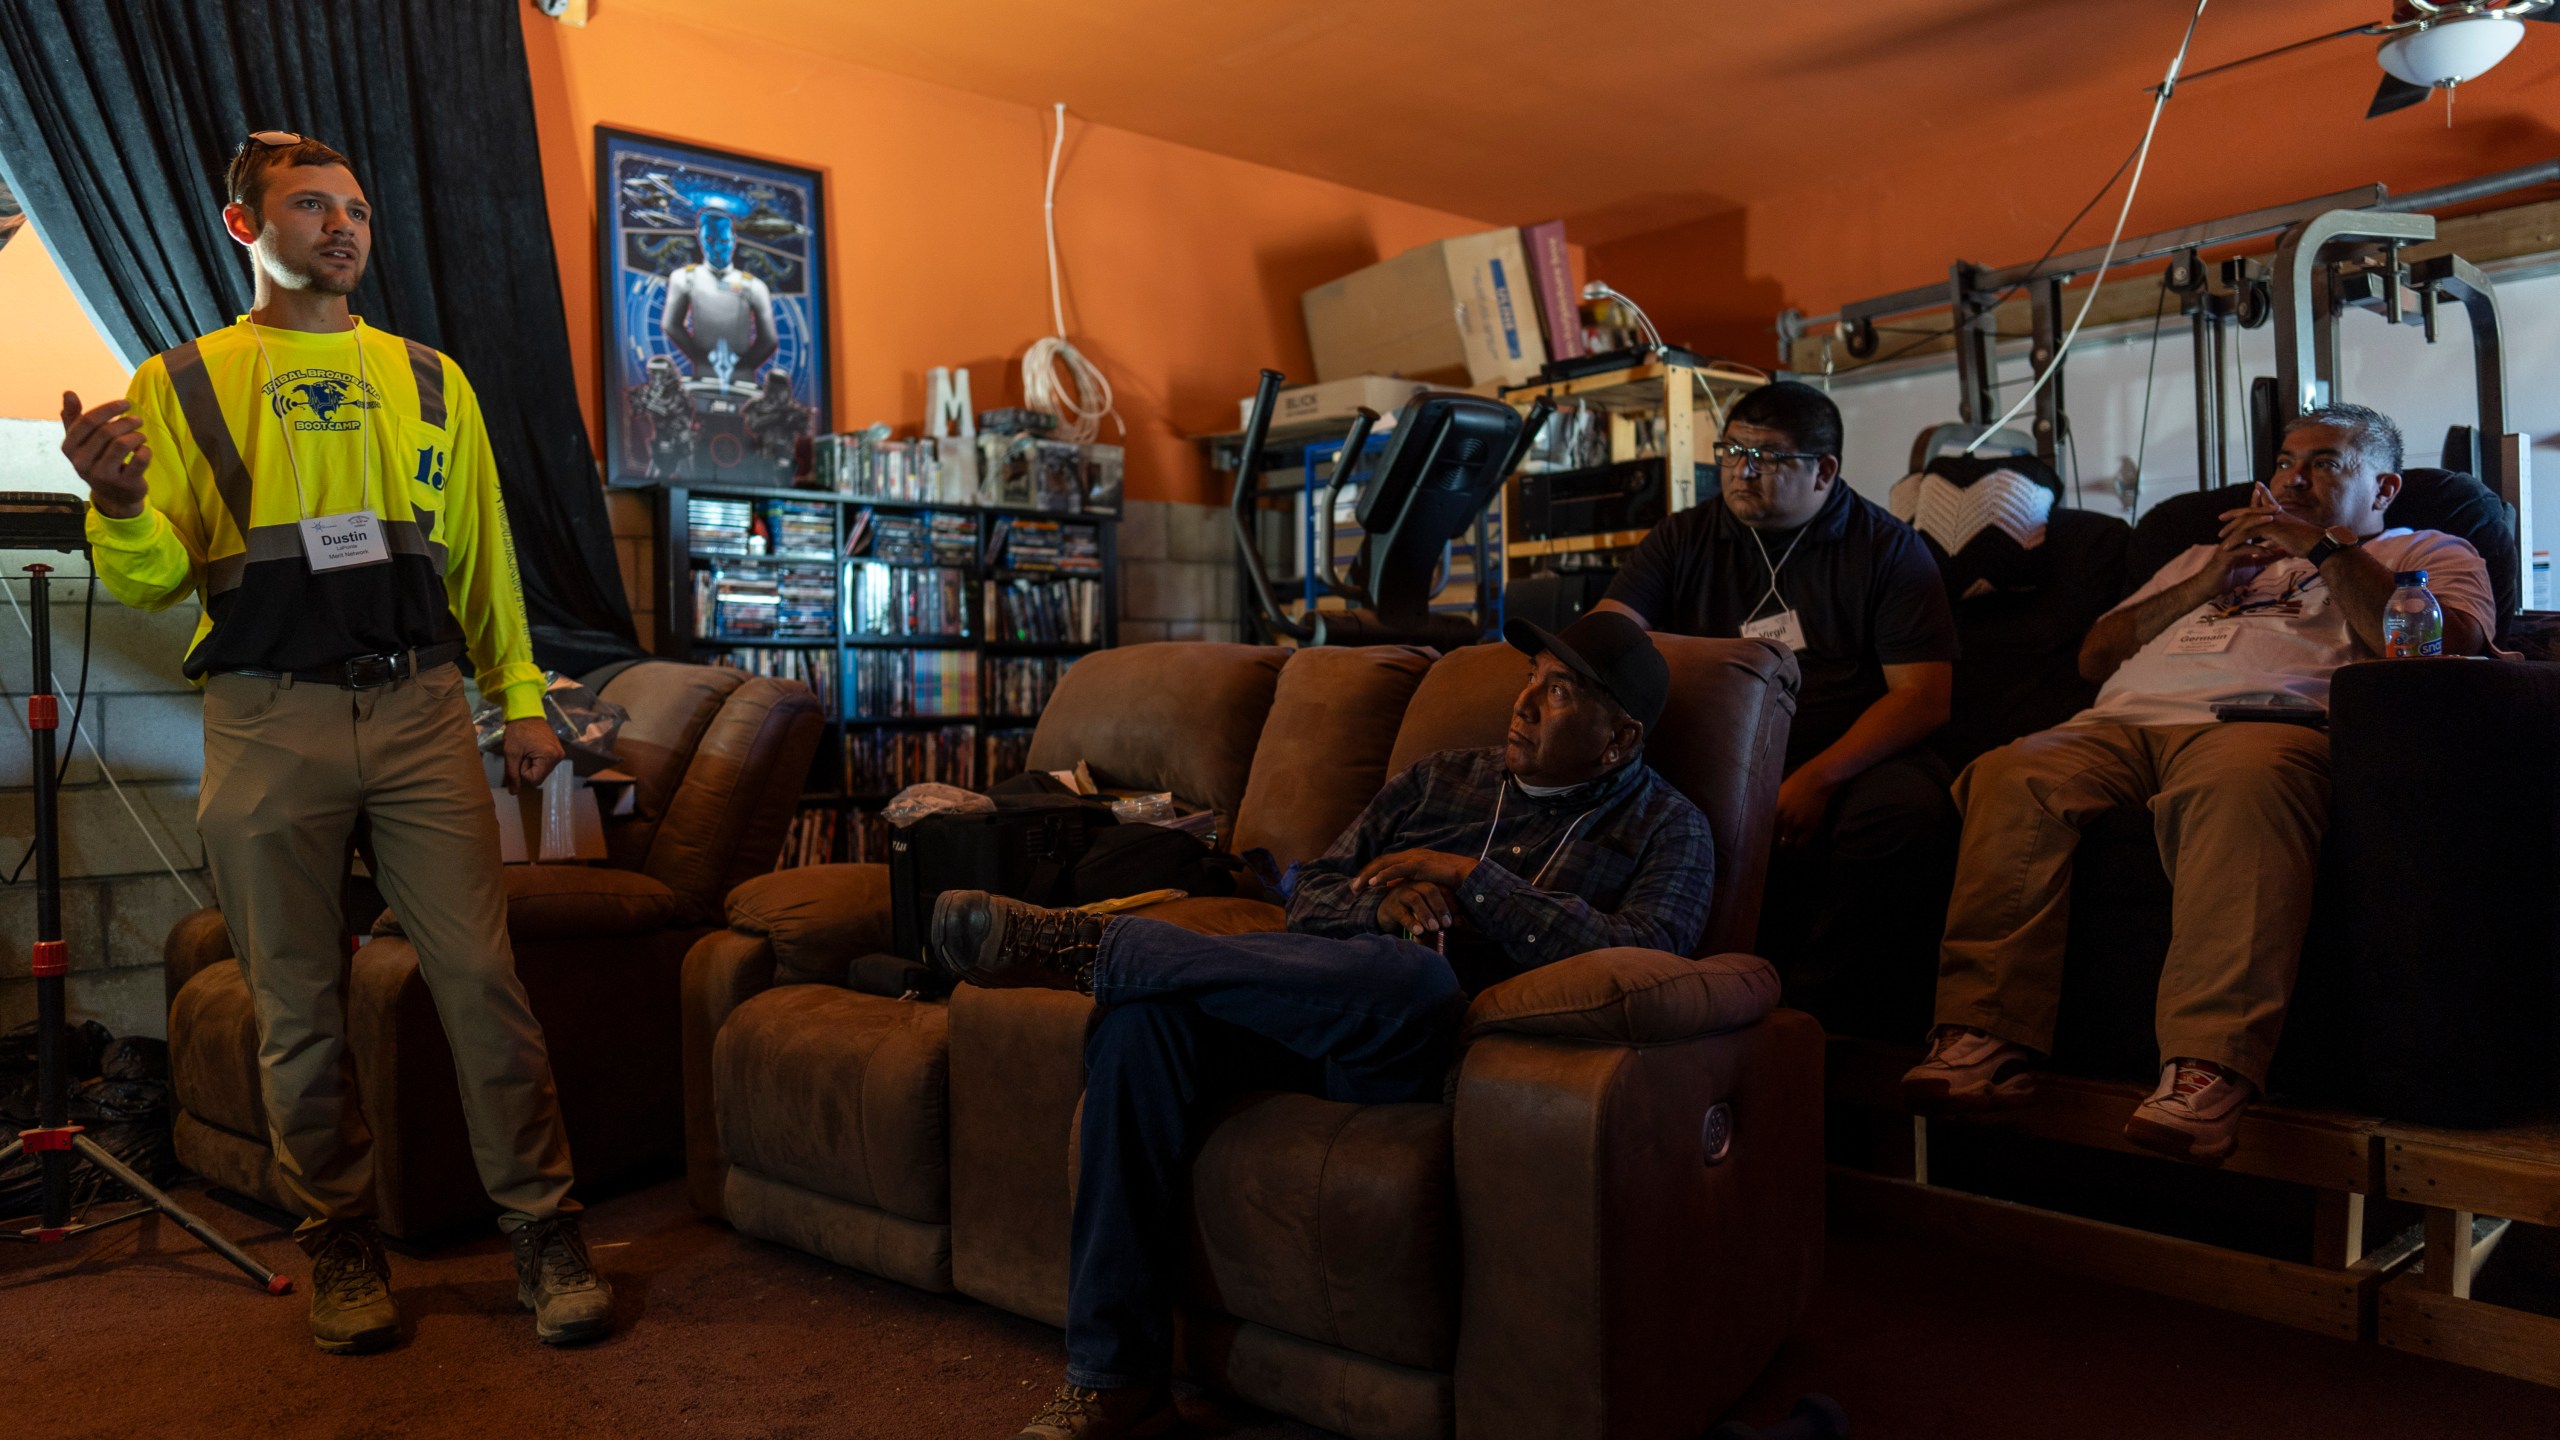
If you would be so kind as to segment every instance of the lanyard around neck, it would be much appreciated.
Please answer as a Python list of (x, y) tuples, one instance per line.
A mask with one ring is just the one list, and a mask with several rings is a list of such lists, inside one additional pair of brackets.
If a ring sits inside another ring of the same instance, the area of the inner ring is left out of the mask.
[(1747, 525), (1743, 527), (1753, 540), (1769, 576), (1768, 586), (1756, 601), (1746, 617), (1746, 623), (1757, 620), (1763, 607), (1773, 598), (1777, 598), (1783, 614), (1785, 603), (1778, 589), (1779, 575), (1811, 527), (1812, 522), (1808, 521), (1796, 534), (1776, 561), (1772, 563), (1758, 529)]
[[(370, 411), (360, 410), (359, 429), (360, 451), (360, 509), (372, 510)], [(301, 475), (290, 427), (279, 413), (278, 418), (296, 494), (297, 520), (313, 518)], [(362, 320), (355, 320), (350, 332), (355, 345), (357, 379), (359, 398), (368, 392), (361, 336)], [(248, 323), (272, 388), (277, 382), (272, 360), (264, 343), (261, 328), (253, 320)], [(272, 411), (273, 401), (271, 396), (267, 402)]]

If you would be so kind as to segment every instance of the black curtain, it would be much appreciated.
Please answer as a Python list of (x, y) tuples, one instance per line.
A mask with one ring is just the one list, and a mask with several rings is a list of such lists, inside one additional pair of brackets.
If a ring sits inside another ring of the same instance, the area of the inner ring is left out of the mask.
[(517, 0), (7, 0), (0, 4), (0, 169), (111, 341), (130, 364), (229, 323), (251, 303), (245, 256), (220, 225), (222, 174), (231, 151), (252, 129), (285, 129), (323, 140), (349, 154), (376, 213), (371, 268), (352, 305), (369, 323), (446, 351), (469, 376), (485, 415), (513, 528), (538, 659), (569, 674), (637, 652), (593, 452), (577, 404)]

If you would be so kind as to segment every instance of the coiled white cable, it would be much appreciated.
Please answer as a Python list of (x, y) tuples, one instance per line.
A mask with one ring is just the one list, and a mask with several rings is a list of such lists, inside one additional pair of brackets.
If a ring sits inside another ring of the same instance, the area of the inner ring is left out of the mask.
[(1044, 224), (1054, 333), (1032, 344), (1021, 363), (1026, 406), (1060, 417), (1059, 438), (1085, 444), (1097, 439), (1103, 417), (1111, 417), (1120, 434), (1125, 435), (1125, 422), (1118, 417), (1108, 378), (1066, 338), (1054, 213), (1057, 176), (1063, 145), (1066, 111), (1063, 102), (1054, 106), (1056, 125), (1044, 194)]
[(2092, 283), (2070, 328), (2034, 383), (2011, 407), (1966, 446), (1964, 453), (1971, 456), (1994, 437), (2013, 419), (2028, 406), (2059, 371), (2103, 287), (2116, 248), (2141, 185), (2148, 154), (2160, 114), (2174, 90), (2196, 28), (2209, 0), (2198, 0), (2182, 41), (2155, 93), (2155, 100), (2113, 233), (2095, 270)]

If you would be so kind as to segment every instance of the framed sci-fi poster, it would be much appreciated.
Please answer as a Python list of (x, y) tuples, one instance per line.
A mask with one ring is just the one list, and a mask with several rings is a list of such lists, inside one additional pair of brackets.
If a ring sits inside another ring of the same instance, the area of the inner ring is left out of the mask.
[(695, 482), (788, 485), (799, 441), (829, 430), (825, 213), (820, 174), (810, 170), (598, 126), (597, 166), (605, 434), (609, 482), (621, 484)]

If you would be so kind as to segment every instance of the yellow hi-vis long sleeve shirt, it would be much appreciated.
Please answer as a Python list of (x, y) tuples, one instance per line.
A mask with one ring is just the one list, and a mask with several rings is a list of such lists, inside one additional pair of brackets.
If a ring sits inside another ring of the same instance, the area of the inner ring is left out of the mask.
[[(86, 526), (98, 576), (126, 604), (155, 611), (197, 593), (206, 609), (183, 666), (191, 680), (238, 668), (291, 672), (463, 640), (484, 695), (502, 698), (508, 719), (540, 715), (543, 674), (533, 661), (512, 540), (477, 399), (458, 366), (432, 348), (356, 323), (351, 331), (318, 333), (255, 326), (244, 316), (236, 324), (154, 357), (137, 369), (126, 396), (150, 447), (147, 508), (131, 520), (90, 513)], [(305, 558), (300, 520), (370, 509), (382, 523), (389, 562), (314, 571)]]

